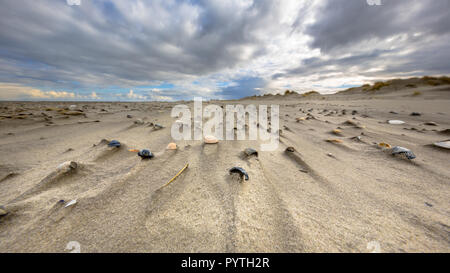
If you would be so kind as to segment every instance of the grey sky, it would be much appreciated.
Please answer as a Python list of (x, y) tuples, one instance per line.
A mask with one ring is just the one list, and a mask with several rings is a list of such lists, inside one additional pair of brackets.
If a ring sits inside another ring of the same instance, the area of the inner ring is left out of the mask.
[(299, 1), (162, 1), (82, 0), (80, 5), (68, 5), (66, 0), (0, 0), (0, 99), (64, 99), (67, 94), (67, 99), (150, 100), (192, 99), (194, 95), (209, 98), (237, 98), (248, 95), (292, 89), (299, 91), (317, 90), (323, 92), (334, 92), (343, 86), (356, 85), (382, 78), (387, 78), (450, 73), (450, 0), (382, 0), (382, 6), (369, 6), (365, 0)]

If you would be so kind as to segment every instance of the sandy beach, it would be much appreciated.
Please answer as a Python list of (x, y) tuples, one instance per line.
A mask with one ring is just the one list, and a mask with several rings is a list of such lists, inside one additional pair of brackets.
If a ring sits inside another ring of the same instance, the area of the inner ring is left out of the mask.
[[(0, 217), (0, 252), (67, 252), (66, 247), (70, 241), (79, 242), (82, 252), (371, 252), (373, 244), (378, 244), (380, 252), (450, 252), (450, 186), (449, 149), (434, 147), (433, 143), (450, 139), (450, 85), (443, 83), (432, 85), (419, 79), (404, 81), (394, 81), (379, 90), (371, 90), (367, 86), (332, 95), (296, 94), (257, 96), (235, 101), (211, 101), (203, 104), (230, 105), (235, 104), (280, 105), (280, 144), (276, 151), (259, 151), (258, 156), (243, 157), (241, 152), (248, 148), (259, 149), (259, 141), (222, 141), (214, 145), (206, 145), (201, 141), (176, 141), (178, 150), (167, 150), (166, 146), (172, 141), (170, 128), (176, 120), (169, 115), (176, 104), (185, 104), (192, 108), (193, 102), (164, 103), (160, 102), (113, 103), (96, 102), (0, 102), (0, 203), (7, 214)], [(416, 155), (414, 160), (392, 155), (389, 149), (381, 147), (380, 143), (408, 148)], [(249, 181), (242, 181), (238, 175), (229, 175), (228, 170), (235, 166), (242, 167), (249, 173)], [(143, 160), (129, 149), (149, 149), (156, 156), (149, 160)], [(57, 166), (66, 161), (75, 161), (77, 167), (61, 174), (57, 172)], [(188, 168), (171, 183), (163, 186), (187, 164)], [(107, 145), (110, 140), (119, 140), (121, 148), (112, 148)], [(389, 124), (387, 120), (402, 120), (404, 124)], [(73, 199), (76, 204), (65, 207)]]

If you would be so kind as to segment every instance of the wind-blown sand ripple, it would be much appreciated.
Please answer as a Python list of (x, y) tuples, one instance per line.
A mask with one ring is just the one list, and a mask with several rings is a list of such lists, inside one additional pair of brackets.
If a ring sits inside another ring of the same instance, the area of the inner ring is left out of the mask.
[[(255, 97), (217, 104), (280, 104), (280, 127), (283, 131), (279, 148), (270, 152), (259, 151), (259, 141), (221, 141), (217, 144), (206, 145), (199, 141), (176, 141), (178, 150), (166, 150), (167, 144), (173, 141), (170, 135), (170, 125), (177, 119), (169, 117), (173, 103), (82, 103), (86, 117), (70, 115), (63, 119), (57, 110), (45, 111), (55, 117), (48, 127), (40, 114), (45, 109), (59, 109), (73, 103), (31, 102), (1, 102), (11, 110), (26, 104), (27, 111), (34, 114), (20, 119), (4, 118), (0, 120), (0, 202), (10, 213), (0, 218), (0, 252), (64, 252), (67, 242), (79, 241), (82, 252), (368, 252), (367, 244), (372, 241), (380, 242), (381, 252), (450, 252), (450, 173), (447, 150), (431, 148), (430, 144), (448, 139), (446, 133), (450, 127), (450, 90), (442, 91), (442, 86), (436, 91), (429, 87), (422, 90), (422, 97), (409, 96), (410, 89), (386, 90), (370, 99), (361, 91), (314, 98), (293, 95)], [(378, 146), (380, 142), (411, 149), (418, 157), (412, 161), (392, 154)], [(68, 160), (80, 163), (77, 169), (62, 175), (55, 175), (56, 166)], [(227, 172), (234, 166), (243, 167), (251, 178), (245, 182)], [(143, 160), (128, 149), (149, 149), (156, 155), (151, 160)], [(123, 144), (121, 148), (109, 148), (102, 139), (117, 139)], [(242, 157), (242, 151), (249, 147), (258, 150), (258, 157)], [(168, 185), (163, 186), (188, 163), (189, 167)], [(151, 123), (163, 124), (164, 128), (155, 131), (146, 125)], [(386, 124), (388, 119), (404, 120), (404, 125)], [(76, 199), (76, 205), (65, 208), (63, 204)], [(135, 119), (142, 119), (145, 124), (136, 126)], [(295, 152), (285, 152), (286, 147), (295, 147)], [(411, 116), (411, 112), (420, 112), (422, 116)], [(437, 126), (423, 125), (432, 120)], [(15, 115), (10, 111), (1, 116)], [(336, 138), (339, 142), (325, 142)]]

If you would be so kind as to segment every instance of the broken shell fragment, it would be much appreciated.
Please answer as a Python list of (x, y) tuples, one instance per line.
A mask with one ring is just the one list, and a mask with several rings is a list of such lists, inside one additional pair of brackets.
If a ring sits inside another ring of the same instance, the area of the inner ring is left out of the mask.
[(214, 136), (210, 135), (206, 135), (204, 138), (204, 142), (207, 144), (216, 144), (220, 141)]
[(293, 147), (287, 147), (285, 150), (285, 152), (295, 152), (295, 148)]
[(296, 117), (296, 122), (304, 121), (307, 119), (304, 117), (298, 117), (297, 119)]
[(342, 125), (351, 126), (361, 129), (363, 129), (366, 127), (362, 125), (357, 122), (356, 122), (352, 120), (348, 120), (344, 122), (343, 121)]
[(240, 177), (245, 176), (245, 180), (249, 180), (249, 178), (248, 174), (243, 168), (239, 167), (234, 167), (229, 170), (229, 172), (230, 174), (235, 173), (237, 173), (241, 175), (242, 176)]
[(398, 146), (396, 146), (392, 148), (392, 153), (393, 155), (400, 154), (404, 155), (409, 159), (411, 160), (416, 158), (416, 157), (412, 151), (406, 148)]
[(177, 147), (176, 143), (169, 143), (166, 149), (169, 150), (176, 150), (177, 148)]
[(394, 125), (400, 125), (405, 123), (404, 121), (398, 120), (388, 120), (388, 123)]
[(107, 144), (109, 145), (107, 146), (111, 147), (115, 147), (117, 148), (121, 146), (121, 143), (120, 142), (116, 140), (113, 140)]
[(155, 123), (153, 126), (154, 129), (157, 130), (163, 129), (165, 127), (163, 125), (157, 124)]
[(0, 206), (0, 216), (4, 216), (8, 214), (8, 212), (4, 206)]
[(391, 147), (391, 145), (386, 143), (382, 143), (384, 142), (378, 144), (378, 146), (382, 148), (386, 148), (390, 149)]
[(424, 125), (433, 126), (437, 126), (439, 125), (435, 122), (430, 121), (423, 124), (426, 124)]
[(148, 149), (143, 149), (138, 152), (138, 156), (139, 156), (143, 159), (150, 159), (154, 157), (154, 156), (151, 151), (147, 150)]
[(332, 143), (340, 143), (338, 144), (343, 143), (343, 141), (339, 139), (328, 139), (325, 141)]
[(342, 133), (342, 131), (338, 129), (335, 129), (331, 132), (337, 135), (338, 135)]
[(138, 119), (134, 121), (134, 124), (139, 125), (143, 125), (144, 123), (145, 122), (141, 119)]
[(450, 149), (450, 140), (446, 140), (448, 141), (443, 141), (434, 143), (433, 145), (437, 147), (446, 149)]
[(64, 162), (57, 166), (57, 170), (60, 171), (70, 171), (68, 170), (76, 169), (78, 165), (76, 162), (72, 161), (67, 161), (65, 162)]
[(72, 200), (65, 205), (64, 207), (67, 208), (67, 207), (75, 205), (77, 202), (76, 198), (75, 200)]
[(255, 149), (251, 148), (246, 148), (244, 151), (244, 153), (248, 156), (256, 155), (254, 156), (258, 157), (258, 153)]

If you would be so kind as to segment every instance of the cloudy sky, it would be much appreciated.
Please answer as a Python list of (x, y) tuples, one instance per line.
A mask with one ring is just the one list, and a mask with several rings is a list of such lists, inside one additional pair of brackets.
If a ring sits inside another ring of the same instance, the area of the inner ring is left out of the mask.
[(277, 93), (288, 89), (304, 92), (312, 90), (328, 93), (380, 79), (428, 75), (450, 75), (450, 0), (381, 0), (381, 5), (368, 5), (378, 0), (307, 0), (303, 1), (229, 0), (50, 0), (0, 0), (0, 100), (104, 100), (113, 101), (172, 100), (193, 99), (194, 95), (208, 99), (228, 99), (268, 93)]

